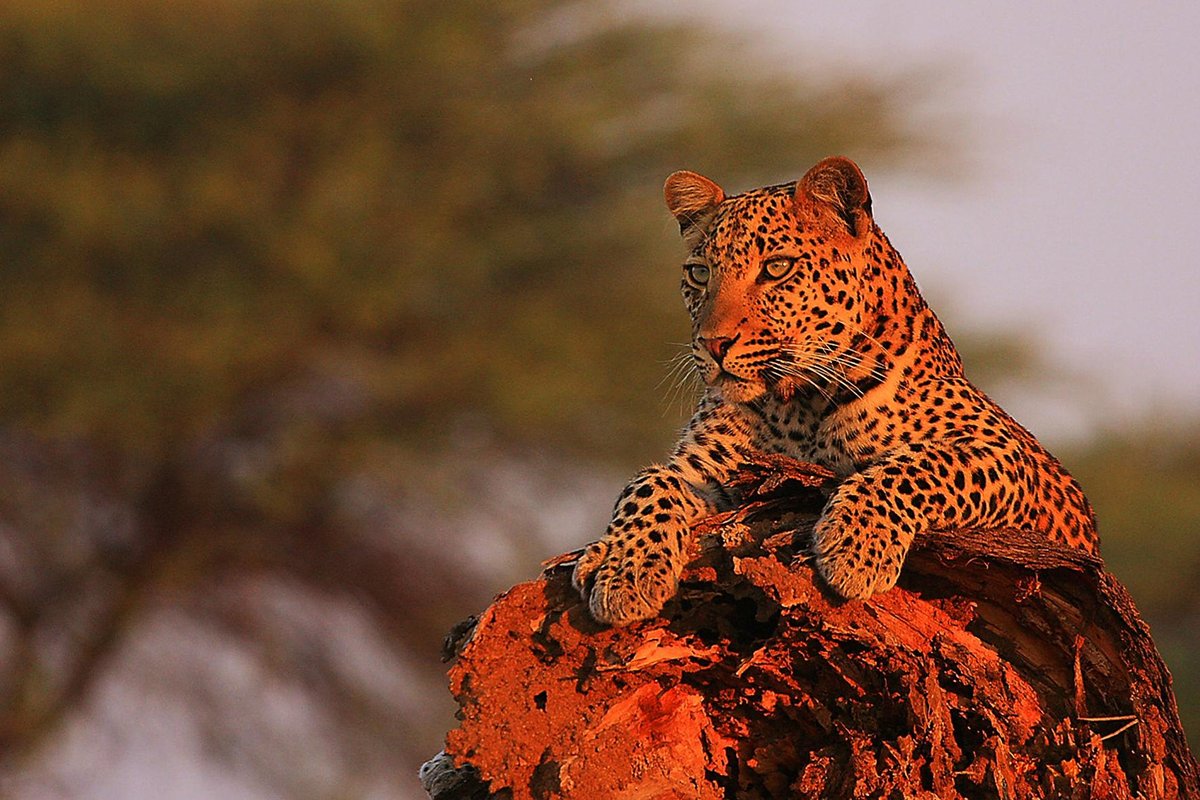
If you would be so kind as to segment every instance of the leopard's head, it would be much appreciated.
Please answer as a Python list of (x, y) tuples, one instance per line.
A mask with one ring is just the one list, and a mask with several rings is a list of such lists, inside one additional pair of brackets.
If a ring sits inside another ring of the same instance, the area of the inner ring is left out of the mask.
[(870, 312), (875, 289), (869, 289), (865, 274), (872, 266), (872, 244), (879, 235), (871, 214), (871, 201), (864, 175), (852, 161), (839, 157), (824, 159), (797, 182), (758, 189), (728, 198), (716, 183), (693, 172), (672, 173), (664, 187), (667, 206), (678, 222), (689, 253), (683, 265), (682, 293), (692, 318), (692, 355), (703, 379), (731, 402), (749, 403), (769, 393), (786, 398), (800, 391), (817, 391), (830, 396), (854, 383), (865, 361), (864, 316)]

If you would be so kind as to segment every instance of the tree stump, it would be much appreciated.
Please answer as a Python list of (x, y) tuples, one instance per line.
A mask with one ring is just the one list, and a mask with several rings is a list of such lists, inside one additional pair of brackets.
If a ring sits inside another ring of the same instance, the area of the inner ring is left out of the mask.
[(812, 525), (833, 483), (825, 469), (773, 457), (748, 467), (739, 475), (746, 503), (703, 523), (678, 596), (657, 619), (618, 630), (597, 625), (569, 584), (574, 553), (548, 562), (540, 579), (513, 587), (447, 641), (457, 660), (449, 673), (462, 724), (447, 735), (446, 749), (421, 770), (432, 798), (647, 798), (1147, 798), (1200, 797), (1199, 771), (1181, 730), (1170, 677), (1128, 594), (1097, 558), (1012, 531), (947, 530), (917, 541), (897, 588), (868, 601), (843, 601), (824, 587), (803, 558)]

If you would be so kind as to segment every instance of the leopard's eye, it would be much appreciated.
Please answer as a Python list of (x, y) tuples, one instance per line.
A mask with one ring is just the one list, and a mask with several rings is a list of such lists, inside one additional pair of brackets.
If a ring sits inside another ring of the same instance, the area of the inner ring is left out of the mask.
[(710, 278), (710, 268), (704, 264), (692, 263), (684, 266), (686, 281), (695, 288), (704, 288), (707, 284)]
[(771, 280), (780, 280), (788, 276), (792, 271), (795, 265), (795, 259), (786, 257), (777, 257), (766, 260), (762, 266), (763, 274)]

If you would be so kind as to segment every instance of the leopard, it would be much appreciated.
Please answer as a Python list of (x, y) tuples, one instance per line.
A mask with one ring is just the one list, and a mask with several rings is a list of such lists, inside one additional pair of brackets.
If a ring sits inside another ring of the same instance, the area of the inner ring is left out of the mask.
[(1099, 542), (1094, 511), (1079, 484), (1037, 439), (966, 378), (960, 354), (920, 292), (910, 270), (875, 221), (867, 180), (856, 162), (837, 155), (820, 161), (798, 180), (728, 196), (715, 181), (688, 170), (669, 175), (663, 189), (667, 209), (678, 223), (684, 245), (681, 290), (691, 321), (690, 359), (704, 383), (695, 411), (668, 459), (640, 470), (619, 495), (604, 537), (584, 549), (573, 569), (572, 582), (597, 622), (618, 627), (657, 616), (677, 592), (697, 522), (739, 502), (729, 480), (743, 465), (767, 453), (819, 464), (831, 470), (838, 480), (816, 520), (807, 555), (824, 585), (846, 601), (863, 601), (895, 587), (914, 538), (952, 529), (1011, 529), (1098, 555)]

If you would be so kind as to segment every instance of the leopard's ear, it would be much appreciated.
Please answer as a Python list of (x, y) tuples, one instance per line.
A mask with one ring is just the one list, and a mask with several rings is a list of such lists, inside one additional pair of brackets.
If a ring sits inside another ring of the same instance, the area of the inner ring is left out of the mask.
[(871, 199), (865, 177), (857, 165), (848, 158), (837, 156), (824, 159), (807, 172), (797, 184), (795, 199), (798, 204), (804, 203), (824, 208), (834, 213), (845, 225), (853, 236), (860, 236), (870, 230), (872, 222)]
[(722, 188), (711, 180), (694, 172), (686, 171), (677, 171), (669, 176), (664, 185), (664, 195), (667, 207), (679, 224), (681, 233), (686, 237), (689, 231), (708, 219), (717, 206), (726, 198)]

